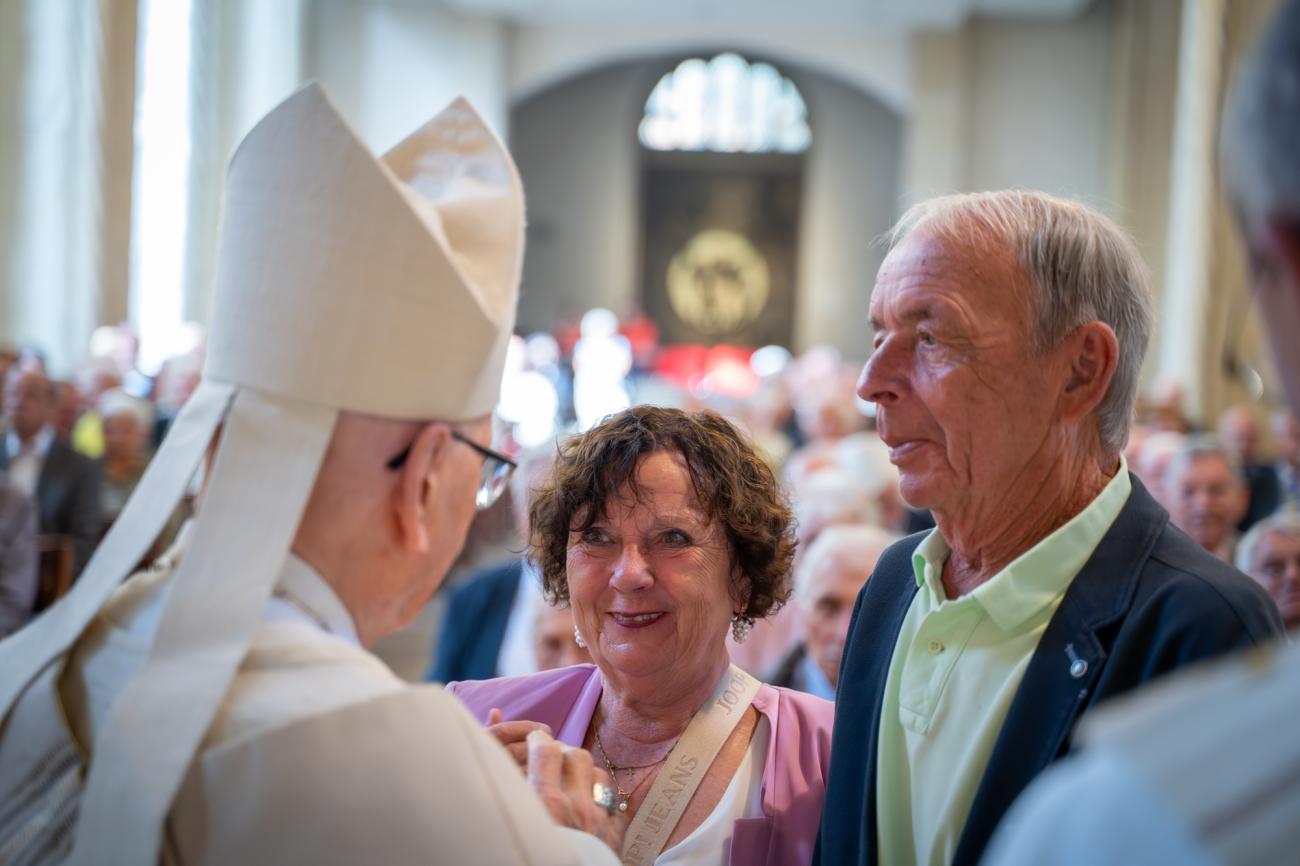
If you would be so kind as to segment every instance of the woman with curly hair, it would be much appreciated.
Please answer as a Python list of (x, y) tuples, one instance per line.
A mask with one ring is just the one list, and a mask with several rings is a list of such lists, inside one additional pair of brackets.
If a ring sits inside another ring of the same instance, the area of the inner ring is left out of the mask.
[(594, 663), (518, 677), (451, 684), (450, 688), (525, 766), (531, 731), (542, 728), (570, 747), (563, 758), (577, 769), (590, 761), (609, 770), (616, 793), (607, 806), (630, 820), (621, 854), (624, 864), (797, 864), (811, 861), (822, 806), (834, 705), (806, 694), (760, 684), (729, 662), (725, 640), (729, 630), (741, 640), (752, 622), (776, 610), (789, 596), (794, 540), (790, 510), (771, 471), (734, 427), (716, 414), (638, 406), (615, 415), (561, 446), (551, 477), (532, 497), (530, 550), (550, 600), (572, 606), (576, 640), (588, 648)]

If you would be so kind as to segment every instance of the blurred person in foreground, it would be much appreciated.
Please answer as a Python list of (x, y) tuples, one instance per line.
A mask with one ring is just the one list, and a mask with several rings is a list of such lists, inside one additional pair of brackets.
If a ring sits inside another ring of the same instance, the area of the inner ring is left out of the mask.
[(0, 470), (0, 640), (27, 624), (32, 615), (39, 588), (37, 529), (37, 511), (31, 499), (8, 483), (4, 472)]
[[(17, 862), (278, 864), (433, 863), (452, 858), (474, 863), (611, 863), (622, 832), (608, 780), (586, 753), (561, 747), (540, 731), (528, 739), (530, 789), (505, 751), (438, 687), (406, 685), (365, 648), (414, 619), (454, 561), (476, 507), (493, 502), (512, 464), (488, 447), (507, 343), (513, 324), (523, 243), (523, 194), (510, 156), (465, 100), (458, 100), (380, 159), (372, 156), (319, 88), (311, 84), (288, 98), (255, 126), (235, 153), (227, 176), (209, 355), (203, 377), (81, 582), (44, 617), (0, 644), (0, 840), (22, 840)], [(163, 562), (118, 586), (158, 532), (205, 454), (208, 466), (197, 517)], [(556, 828), (552, 818), (601, 835)]]
[(1237, 567), (1260, 583), (1276, 602), (1288, 631), (1300, 626), (1300, 513), (1286, 512), (1262, 519), (1242, 539), (1235, 554)]
[(809, 862), (824, 790), (833, 704), (812, 696), (761, 684), (731, 663), (725, 646), (728, 631), (742, 639), (751, 622), (767, 615), (788, 597), (794, 543), (790, 513), (771, 470), (731, 424), (714, 414), (642, 406), (620, 412), (562, 445), (551, 476), (535, 494), (531, 508), (531, 547), (549, 599), (572, 607), (576, 641), (587, 646), (594, 663), (526, 676), (448, 686), (518, 756), (527, 732), (542, 728), (567, 745), (588, 749), (616, 780), (620, 808), (633, 818), (622, 851), (623, 863), (795, 864)]
[[(1170, 678), (1090, 716), (1077, 737), (1083, 753), (1041, 778), (1011, 811), (986, 861), (991, 866), (1137, 863), (1174, 866), (1295, 863), (1300, 844), (1300, 745), (1300, 646), (1278, 642), (1262, 650)], [(1265, 29), (1233, 82), (1224, 116), (1222, 164), (1250, 262), (1253, 292), (1291, 411), (1300, 411), (1300, 230), (1300, 0), (1284, 0)]]
[(1035, 776), (1067, 752), (1074, 723), (1087, 707), (1199, 659), (1273, 638), (1282, 631), (1275, 605), (1254, 582), (1210, 556), (1170, 524), (1167, 514), (1129, 473), (1121, 457), (1151, 326), (1149, 279), (1134, 242), (1108, 218), (1087, 206), (1035, 192), (1013, 191), (942, 197), (913, 207), (895, 229), (871, 299), (874, 351), (861, 376), (859, 395), (877, 404), (877, 428), (899, 470), (903, 498), (934, 513), (937, 530), (912, 536), (886, 550), (858, 600), (840, 671), (832, 765), (820, 840), (821, 864), (975, 864), (1011, 802)]
[[(542, 597), (540, 573), (526, 556), (514, 556), (507, 562), (490, 565), (471, 573), (451, 592), (443, 617), (428, 679), (439, 683), (529, 674), (538, 670), (534, 634), (538, 611), (545, 606)], [(550, 469), (556, 451), (553, 441), (524, 451), (517, 458), (518, 467), (510, 479), (510, 508), (516, 532), (514, 551), (523, 551), (528, 534), (528, 508), (531, 489), (538, 485)]]
[(765, 679), (770, 684), (803, 691), (830, 700), (834, 700), (845, 639), (855, 599), (870, 576), (881, 553), (900, 537), (879, 527), (862, 524), (841, 524), (827, 527), (801, 555), (796, 565), (793, 604), (804, 638)]
[(0, 469), (5, 470), (11, 483), (37, 503), (41, 534), (65, 536), (71, 541), (73, 554), (73, 577), (78, 576), (88, 561), (102, 530), (100, 495), (101, 477), (97, 464), (58, 438), (53, 422), (56, 406), (54, 384), (40, 369), (12, 368), (5, 394), (5, 417), (9, 429), (0, 448)]
[(1237, 531), (1243, 533), (1260, 520), (1276, 511), (1280, 503), (1278, 474), (1275, 466), (1263, 460), (1260, 451), (1261, 430), (1256, 412), (1248, 405), (1235, 405), (1226, 410), (1220, 418), (1218, 429), (1219, 440), (1223, 448), (1236, 463), (1247, 488), (1247, 511), (1237, 524)]
[(1206, 550), (1224, 562), (1232, 563), (1238, 535), (1236, 528), (1248, 506), (1248, 490), (1239, 466), (1228, 452), (1211, 436), (1193, 436), (1172, 458), (1166, 470), (1164, 480), (1166, 487), (1165, 499), (1172, 521)]

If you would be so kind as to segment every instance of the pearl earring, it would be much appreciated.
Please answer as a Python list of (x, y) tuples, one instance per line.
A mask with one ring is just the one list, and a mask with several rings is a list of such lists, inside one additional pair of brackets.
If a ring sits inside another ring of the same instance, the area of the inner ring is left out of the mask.
[(575, 624), (574, 631), (574, 639), (578, 647), (585, 648), (587, 645), (581, 633)]
[(733, 615), (732, 620), (732, 630), (733, 638), (737, 644), (743, 643), (748, 637), (753, 625), (753, 619), (746, 615), (747, 607), (747, 603), (740, 611)]

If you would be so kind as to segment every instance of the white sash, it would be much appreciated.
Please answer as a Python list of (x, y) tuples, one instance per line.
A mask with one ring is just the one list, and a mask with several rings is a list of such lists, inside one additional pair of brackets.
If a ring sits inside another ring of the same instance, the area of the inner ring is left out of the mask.
[(658, 857), (692, 797), (725, 742), (739, 723), (760, 687), (760, 682), (733, 664), (722, 678), (709, 699), (695, 716), (670, 753), (647, 796), (639, 808), (625, 835), (621, 860), (624, 866), (649, 866)]

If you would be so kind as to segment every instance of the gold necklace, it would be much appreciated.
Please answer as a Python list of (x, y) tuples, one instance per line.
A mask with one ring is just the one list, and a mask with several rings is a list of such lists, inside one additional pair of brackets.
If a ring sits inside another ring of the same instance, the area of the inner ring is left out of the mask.
[[(618, 808), (620, 812), (627, 812), (632, 794), (638, 789), (640, 785), (633, 785), (633, 771), (656, 766), (666, 760), (667, 754), (662, 758), (648, 764), (618, 767), (612, 763), (600, 737), (597, 726), (593, 725), (593, 734), (603, 762), (610, 775), (615, 787), (619, 801)], [(622, 769), (627, 775), (628, 783), (633, 786), (631, 792), (624, 790), (618, 780), (618, 773)]]

